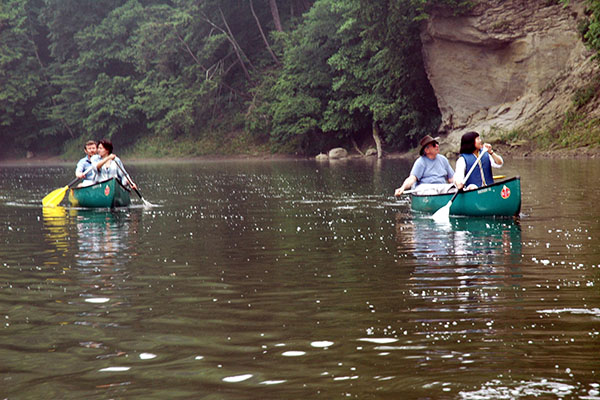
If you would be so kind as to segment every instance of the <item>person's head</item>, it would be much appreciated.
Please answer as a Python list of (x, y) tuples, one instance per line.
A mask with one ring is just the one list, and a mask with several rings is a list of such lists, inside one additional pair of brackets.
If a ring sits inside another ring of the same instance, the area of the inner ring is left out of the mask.
[(459, 154), (471, 154), (478, 150), (482, 148), (481, 139), (479, 133), (474, 131), (471, 131), (464, 134), (461, 138), (461, 144)]
[(421, 139), (420, 144), (421, 147), (420, 152), (420, 156), (426, 156), (432, 159), (436, 157), (439, 152), (439, 144), (437, 140), (439, 138), (433, 138), (429, 135), (427, 135)]
[(90, 157), (96, 154), (97, 152), (97, 146), (96, 142), (92, 140), (88, 140), (85, 144), (84, 147), (84, 151), (87, 156)]
[(112, 154), (113, 148), (112, 142), (106, 139), (103, 139), (98, 142), (98, 154), (103, 158), (111, 154)]

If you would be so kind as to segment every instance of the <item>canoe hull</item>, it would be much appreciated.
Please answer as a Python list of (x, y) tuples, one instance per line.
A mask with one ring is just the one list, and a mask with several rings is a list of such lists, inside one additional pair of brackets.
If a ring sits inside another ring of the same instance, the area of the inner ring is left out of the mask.
[[(450, 210), (450, 215), (477, 216), (483, 217), (490, 216), (500, 216), (505, 217), (518, 216), (521, 208), (521, 194), (520, 177), (515, 177), (506, 180), (500, 181), (488, 186), (474, 190), (459, 193), (451, 205)], [(430, 195), (411, 195), (411, 207), (414, 211), (418, 211), (428, 213), (433, 213), (448, 203), (454, 194), (450, 194)]]
[(69, 192), (69, 200), (72, 206), (92, 208), (109, 208), (129, 206), (131, 201), (130, 190), (125, 187), (115, 178), (114, 178), (88, 186), (84, 187), (71, 188)]

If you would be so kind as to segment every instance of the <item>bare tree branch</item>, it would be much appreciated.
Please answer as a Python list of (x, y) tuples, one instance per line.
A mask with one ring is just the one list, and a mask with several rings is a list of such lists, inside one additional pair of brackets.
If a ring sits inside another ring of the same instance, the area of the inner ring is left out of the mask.
[[(251, 79), (249, 73), (243, 61), (239, 46), (231, 34), (226, 31), (222, 28), (217, 25), (209, 19), (206, 15), (202, 15), (202, 19), (219, 31), (226, 35), (234, 50), (246, 77), (250, 81)], [(225, 21), (224, 15), (220, 9), (223, 20)]]
[(197, 65), (199, 65), (202, 69), (202, 70), (206, 72), (207, 68), (203, 66), (190, 48), (175, 28), (174, 26), (173, 28), (174, 30), (176, 35), (179, 40), (183, 45), (188, 53), (193, 59)]
[(252, 14), (253, 15), (261, 35), (266, 46), (271, 56), (277, 65), (281, 65), (275, 54), (271, 48), (265, 35), (259, 20), (255, 12), (253, 5), (253, 0), (250, 0), (249, 2)]
[(283, 30), (276, 0), (269, 0), (269, 4), (270, 6), (271, 12), (276, 30), (280, 32), (283, 32)]

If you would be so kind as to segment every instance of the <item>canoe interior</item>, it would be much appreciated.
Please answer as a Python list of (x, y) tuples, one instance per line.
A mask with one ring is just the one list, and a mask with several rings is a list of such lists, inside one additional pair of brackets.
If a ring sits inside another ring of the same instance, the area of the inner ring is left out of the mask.
[[(521, 193), (520, 178), (519, 176), (499, 181), (491, 185), (474, 190), (459, 193), (451, 205), (450, 212), (451, 215), (477, 216), (497, 216), (510, 217), (519, 215), (521, 207)], [(428, 213), (433, 213), (449, 202), (453, 195), (453, 192), (448, 194), (428, 195), (423, 195), (411, 194), (411, 207), (414, 211), (418, 211)]]
[(72, 188), (69, 193), (69, 200), (72, 206), (94, 208), (111, 208), (128, 206), (130, 203), (130, 190), (124, 186), (116, 178), (112, 178), (89, 186)]

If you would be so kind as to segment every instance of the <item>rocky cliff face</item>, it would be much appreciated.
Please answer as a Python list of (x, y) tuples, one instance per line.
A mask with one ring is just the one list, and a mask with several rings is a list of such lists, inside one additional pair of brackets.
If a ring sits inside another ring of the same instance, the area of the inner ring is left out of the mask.
[(585, 48), (577, 29), (578, 21), (584, 17), (584, 1), (573, 0), (567, 8), (550, 0), (482, 0), (466, 15), (454, 16), (441, 10), (433, 11), (431, 17), (423, 27), (421, 35), (426, 70), (437, 98), (443, 121), (440, 130), (449, 134), (442, 142), (454, 151), (458, 150), (461, 135), (468, 130), (476, 130), (488, 137), (529, 124), (540, 125), (553, 120), (570, 106), (573, 93), (593, 75), (597, 63), (590, 60), (592, 53)]

